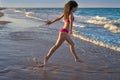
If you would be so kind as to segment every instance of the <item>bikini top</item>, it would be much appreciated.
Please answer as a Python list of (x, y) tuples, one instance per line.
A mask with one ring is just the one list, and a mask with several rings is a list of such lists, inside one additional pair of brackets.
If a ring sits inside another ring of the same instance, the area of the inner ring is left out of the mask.
[[(70, 23), (69, 19), (64, 19), (64, 22), (68, 24)], [(74, 21), (74, 16), (72, 14), (72, 21)]]

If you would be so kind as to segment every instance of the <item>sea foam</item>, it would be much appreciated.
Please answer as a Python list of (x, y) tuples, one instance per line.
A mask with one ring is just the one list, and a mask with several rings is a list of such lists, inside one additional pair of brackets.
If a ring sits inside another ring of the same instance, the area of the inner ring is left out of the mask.
[(95, 16), (96, 17), (91, 17), (91, 19), (89, 19), (85, 22), (93, 24), (101, 25), (105, 28), (114, 33), (120, 33), (120, 27), (116, 25), (117, 24), (115, 23), (120, 24), (120, 20), (119, 19), (117, 20), (111, 20), (105, 17)]
[(74, 31), (73, 36), (75, 37), (83, 40), (94, 44), (102, 47), (108, 48), (113, 50), (118, 51), (120, 52), (120, 47), (115, 46), (107, 44), (101, 41), (96, 40), (89, 38), (77, 33), (78, 32)]

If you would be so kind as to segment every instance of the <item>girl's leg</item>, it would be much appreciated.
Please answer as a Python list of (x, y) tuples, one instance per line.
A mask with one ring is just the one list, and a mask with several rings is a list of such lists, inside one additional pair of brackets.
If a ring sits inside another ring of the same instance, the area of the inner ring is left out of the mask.
[(82, 62), (84, 61), (80, 61), (75, 51), (74, 44), (72, 40), (69, 35), (66, 35), (66, 40), (70, 46), (70, 50), (75, 59), (76, 62)]
[(56, 50), (57, 49), (59, 48), (61, 44), (65, 41), (65, 39), (64, 34), (66, 33), (63, 33), (59, 32), (59, 34), (56, 44), (55, 42), (55, 46), (54, 44), (53, 46), (49, 51), (47, 55), (47, 56), (44, 57), (44, 66), (48, 60), (51, 56)]

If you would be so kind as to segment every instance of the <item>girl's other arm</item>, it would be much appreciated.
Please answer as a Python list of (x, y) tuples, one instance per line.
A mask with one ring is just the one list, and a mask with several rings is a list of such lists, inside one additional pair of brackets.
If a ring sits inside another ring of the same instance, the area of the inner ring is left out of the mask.
[(69, 18), (70, 23), (69, 27), (69, 31), (71, 35), (72, 34), (72, 30), (73, 24), (72, 15), (70, 15)]

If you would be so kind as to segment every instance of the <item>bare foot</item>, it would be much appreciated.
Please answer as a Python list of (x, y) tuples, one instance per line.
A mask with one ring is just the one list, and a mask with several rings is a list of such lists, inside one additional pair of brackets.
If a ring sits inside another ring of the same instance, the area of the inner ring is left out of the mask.
[(75, 62), (78, 62), (83, 63), (83, 61), (78, 59), (75, 59)]
[(38, 67), (44, 67), (44, 63), (43, 65), (38, 59), (34, 57), (33, 60), (35, 64), (37, 64)]
[(44, 56), (44, 65), (46, 65), (48, 58), (47, 56)]

